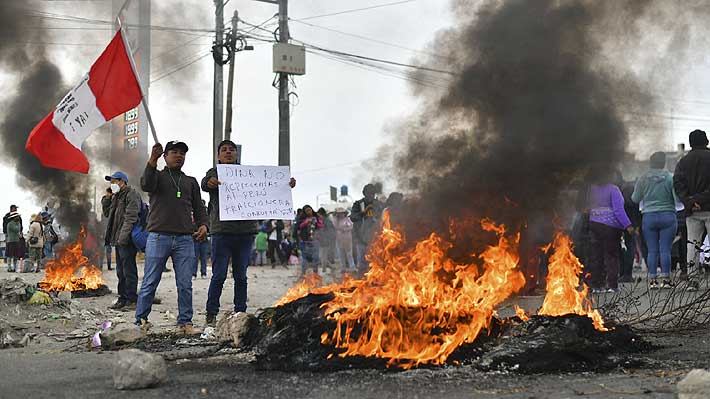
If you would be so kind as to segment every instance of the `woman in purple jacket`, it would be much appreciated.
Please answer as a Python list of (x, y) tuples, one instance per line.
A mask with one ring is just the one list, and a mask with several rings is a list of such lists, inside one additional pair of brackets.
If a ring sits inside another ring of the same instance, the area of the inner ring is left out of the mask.
[[(593, 292), (618, 292), (618, 285), (620, 262), (621, 234), (623, 230), (634, 231), (631, 222), (624, 209), (624, 199), (619, 187), (612, 183), (612, 174), (599, 171), (593, 171), (590, 177), (591, 185), (588, 192), (588, 199), (590, 219), (589, 227), (591, 236), (588, 272), (587, 280)], [(603, 282), (606, 275), (606, 290)]]

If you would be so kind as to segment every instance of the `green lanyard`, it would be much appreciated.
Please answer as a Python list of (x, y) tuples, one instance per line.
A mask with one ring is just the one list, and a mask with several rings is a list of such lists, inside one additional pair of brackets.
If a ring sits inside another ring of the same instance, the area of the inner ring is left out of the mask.
[(176, 188), (176, 196), (177, 198), (181, 198), (180, 183), (182, 175), (182, 173), (179, 177), (177, 183), (175, 181), (173, 177), (170, 169), (168, 168), (169, 175), (172, 181)]

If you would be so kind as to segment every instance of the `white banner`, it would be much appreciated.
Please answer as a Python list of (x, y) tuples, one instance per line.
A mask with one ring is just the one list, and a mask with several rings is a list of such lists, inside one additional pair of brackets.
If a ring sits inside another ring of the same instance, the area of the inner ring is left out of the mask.
[(249, 220), (275, 219), (294, 220), (294, 215), (291, 186), (289, 186), (290, 176), (289, 166), (251, 166), (219, 164), (217, 166), (218, 180), (222, 183), (219, 187), (220, 221)]

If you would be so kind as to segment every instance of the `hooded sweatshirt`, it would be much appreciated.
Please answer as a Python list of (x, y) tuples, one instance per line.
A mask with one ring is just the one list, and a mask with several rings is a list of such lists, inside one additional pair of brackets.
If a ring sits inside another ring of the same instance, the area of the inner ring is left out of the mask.
[(643, 208), (642, 213), (645, 214), (656, 212), (676, 212), (676, 207), (675, 205), (678, 200), (673, 187), (673, 177), (671, 173), (664, 169), (651, 169), (640, 177), (636, 184), (631, 198), (633, 202), (638, 203), (643, 202)]

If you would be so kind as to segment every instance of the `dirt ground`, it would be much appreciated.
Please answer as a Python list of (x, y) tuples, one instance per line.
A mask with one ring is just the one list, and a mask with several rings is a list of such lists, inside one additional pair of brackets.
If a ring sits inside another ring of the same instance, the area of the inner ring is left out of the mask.
[[(232, 350), (222, 351), (218, 357), (190, 358), (175, 356), (169, 362), (169, 382), (157, 388), (132, 392), (115, 391), (112, 386), (111, 371), (116, 352), (90, 350), (87, 345), (88, 339), (103, 321), (128, 322), (133, 320), (133, 312), (117, 312), (106, 309), (115, 299), (115, 294), (102, 297), (71, 300), (70, 304), (38, 306), (0, 304), (0, 318), (20, 331), (36, 335), (26, 348), (0, 350), (0, 398), (75, 398), (84, 397), (123, 398), (130, 397), (159, 398), (177, 395), (183, 398), (231, 398), (237, 396), (249, 398), (437, 398), (674, 398), (676, 382), (692, 368), (710, 368), (710, 331), (705, 329), (673, 334), (660, 332), (643, 336), (660, 348), (637, 356), (645, 366), (639, 368), (619, 369), (603, 373), (567, 373), (543, 375), (523, 375), (506, 372), (481, 372), (465, 366), (456, 366), (406, 371), (356, 370), (331, 373), (290, 373), (255, 370), (249, 355)], [(297, 280), (298, 268), (249, 267), (249, 312), (272, 305)], [(151, 318), (157, 333), (172, 331), (177, 311), (174, 275), (165, 272), (158, 293), (164, 303), (154, 306)], [(195, 325), (204, 325), (204, 310), (209, 279), (198, 279), (193, 284)], [(222, 311), (231, 311), (233, 282), (227, 279), (222, 300)], [(105, 281), (115, 292), (116, 280), (114, 272), (105, 272)], [(524, 308), (533, 308), (541, 298), (527, 298), (520, 301)], [(21, 274), (20, 277), (31, 283), (39, 281), (43, 274)], [(16, 276), (1, 270), (0, 279)]]

